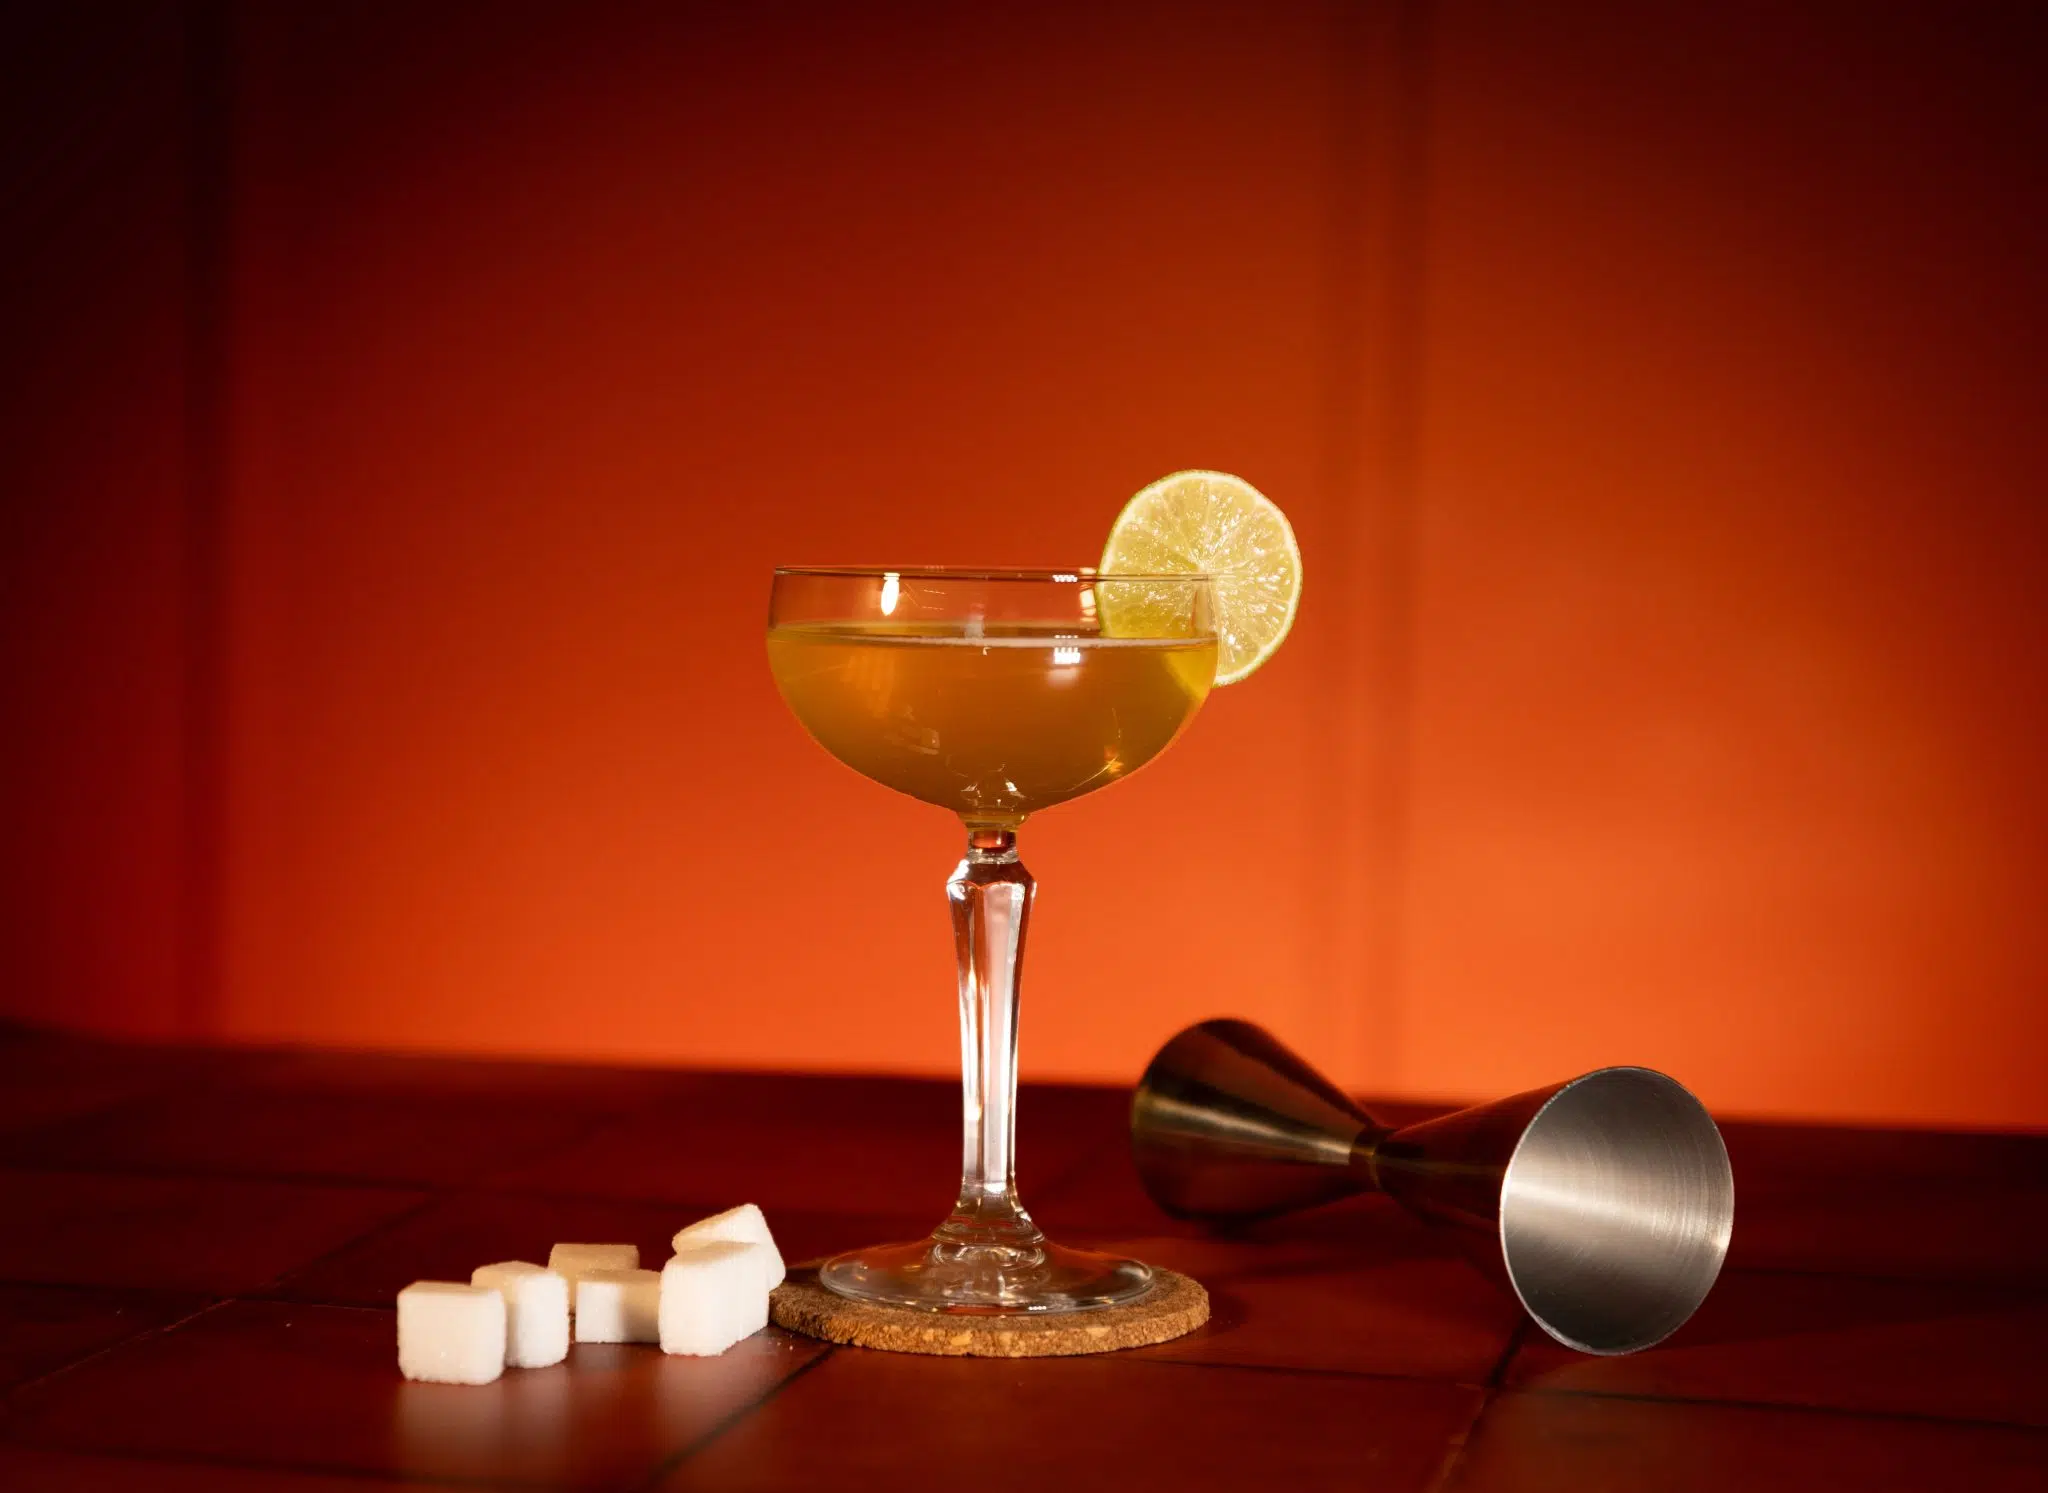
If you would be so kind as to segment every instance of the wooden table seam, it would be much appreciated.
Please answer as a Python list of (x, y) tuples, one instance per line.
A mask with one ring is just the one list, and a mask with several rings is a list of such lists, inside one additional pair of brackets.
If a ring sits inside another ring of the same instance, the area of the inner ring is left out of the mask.
[[(0, 1406), (33, 1386), (39, 1386), (106, 1356), (128, 1349), (191, 1323), (227, 1305), (231, 1298), (218, 1296), (194, 1310), (171, 1321), (142, 1328), (136, 1332), (81, 1354), (34, 1376), (9, 1386), (0, 1396)], [(6, 1437), (12, 1418), (0, 1412), (0, 1437)], [(53, 1286), (46, 1282), (27, 1283), (32, 1287), (55, 1289), (94, 1289), (66, 1286)]]
[(798, 1381), (841, 1351), (837, 1345), (825, 1344), (820, 1352), (772, 1385), (760, 1396), (730, 1413), (679, 1451), (662, 1460), (644, 1481), (636, 1485), (636, 1493), (652, 1493), (681, 1467), (760, 1410)]

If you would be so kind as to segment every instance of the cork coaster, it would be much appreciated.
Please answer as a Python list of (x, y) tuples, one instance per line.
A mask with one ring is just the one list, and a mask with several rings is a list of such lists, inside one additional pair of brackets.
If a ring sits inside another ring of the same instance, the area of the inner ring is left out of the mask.
[(1086, 1311), (1040, 1315), (956, 1315), (859, 1303), (837, 1295), (816, 1282), (814, 1270), (794, 1271), (771, 1295), (771, 1320), (784, 1328), (830, 1342), (890, 1351), (945, 1356), (1025, 1357), (1097, 1354), (1163, 1342), (1186, 1334), (1209, 1320), (1209, 1295), (1197, 1281), (1154, 1266), (1155, 1287), (1133, 1303)]

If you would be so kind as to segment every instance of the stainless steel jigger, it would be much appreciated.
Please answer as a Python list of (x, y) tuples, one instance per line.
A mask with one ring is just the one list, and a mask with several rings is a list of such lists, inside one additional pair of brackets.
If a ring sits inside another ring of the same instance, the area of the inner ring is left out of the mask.
[(1615, 1067), (1399, 1129), (1382, 1126), (1271, 1034), (1246, 1021), (1222, 1019), (1189, 1027), (1160, 1049), (1137, 1088), (1131, 1118), (1134, 1158), (1147, 1190), (1165, 1212), (1188, 1219), (1244, 1222), (1371, 1190), (1384, 1191), (1427, 1221), (1450, 1226), (1470, 1257), (1514, 1294), (1550, 1336), (1579, 1351), (1613, 1355), (1650, 1347), (1683, 1325), (1710, 1291), (1726, 1254), (1733, 1220), (1733, 1178), (1720, 1133), (1703, 1106), (1677, 1081), (1646, 1067)]

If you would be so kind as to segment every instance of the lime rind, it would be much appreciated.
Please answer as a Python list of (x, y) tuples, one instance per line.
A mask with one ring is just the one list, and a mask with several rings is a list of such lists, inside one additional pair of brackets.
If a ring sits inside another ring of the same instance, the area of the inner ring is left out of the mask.
[[(1291, 527), (1280, 509), (1244, 480), (1222, 472), (1195, 470), (1173, 473), (1145, 487), (1127, 503), (1114, 524), (1099, 567), (1106, 573), (1208, 573), (1213, 579), (1218, 644), (1217, 685), (1228, 685), (1246, 679), (1273, 655), (1288, 634), (1298, 607), (1302, 577), (1301, 557)], [(1105, 632), (1152, 633), (1172, 624), (1173, 587), (1151, 588), (1135, 581), (1098, 583), (1099, 616)]]

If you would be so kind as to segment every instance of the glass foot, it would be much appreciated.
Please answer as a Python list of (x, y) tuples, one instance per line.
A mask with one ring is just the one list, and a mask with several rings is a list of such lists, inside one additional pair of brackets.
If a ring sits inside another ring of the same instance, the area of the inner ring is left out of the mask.
[(938, 1312), (991, 1314), (1068, 1312), (1102, 1308), (1136, 1300), (1153, 1287), (1153, 1270), (1142, 1262), (1067, 1248), (1045, 1241), (1028, 1244), (958, 1243), (940, 1236), (917, 1242), (874, 1246), (835, 1256), (819, 1269), (818, 1279), (831, 1290), (854, 1300)]

